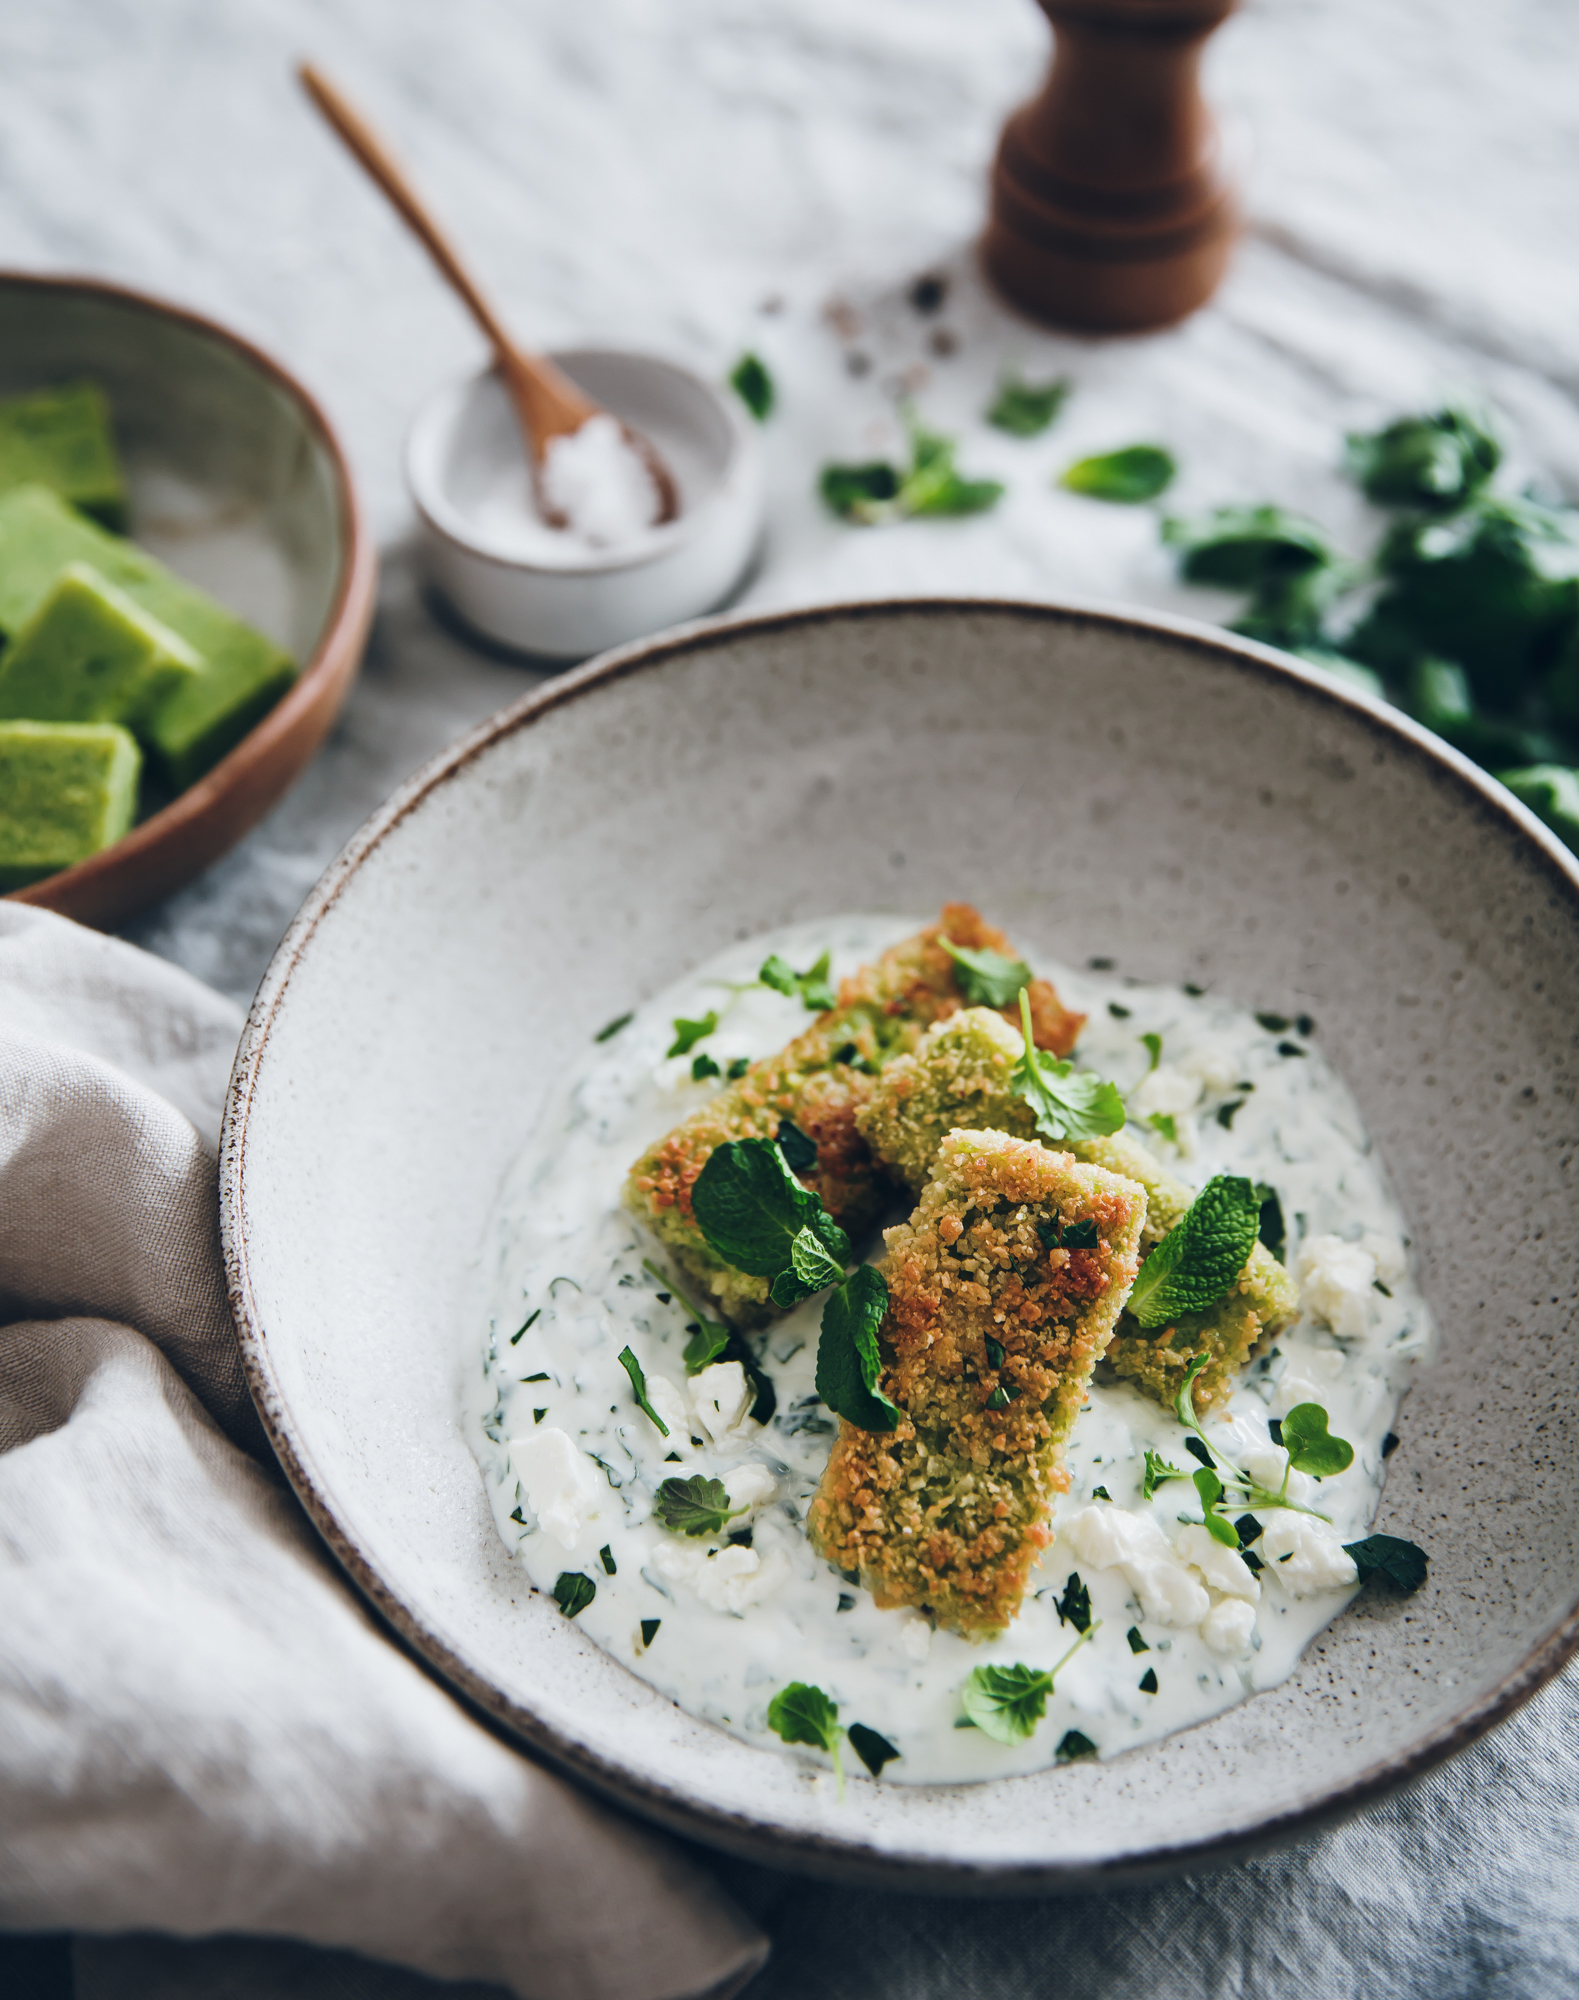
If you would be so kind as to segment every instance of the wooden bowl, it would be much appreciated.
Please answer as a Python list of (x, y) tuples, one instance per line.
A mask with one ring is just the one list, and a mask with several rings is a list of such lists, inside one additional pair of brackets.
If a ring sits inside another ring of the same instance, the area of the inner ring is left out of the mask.
[(92, 924), (109, 924), (173, 892), (225, 852), (274, 804), (315, 753), (345, 698), (365, 645), (375, 595), (376, 555), (340, 443), (316, 402), (279, 364), (244, 340), (197, 315), (137, 293), (91, 280), (0, 273), (0, 398), (78, 377), (92, 377), (108, 392), (130, 489), (133, 538), (291, 651), (303, 667), (296, 684), (238, 745), (197, 783), (103, 851), (12, 896)]

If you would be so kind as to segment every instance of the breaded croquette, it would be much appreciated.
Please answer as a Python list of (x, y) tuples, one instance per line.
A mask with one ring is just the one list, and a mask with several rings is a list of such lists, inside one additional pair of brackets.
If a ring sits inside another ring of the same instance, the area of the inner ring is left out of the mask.
[[(937, 923), (898, 944), (842, 982), (837, 1003), (780, 1052), (756, 1063), (637, 1160), (626, 1182), (625, 1203), (652, 1227), (682, 1271), (731, 1324), (747, 1328), (772, 1316), (766, 1280), (730, 1268), (710, 1249), (692, 1215), (691, 1188), (714, 1149), (729, 1140), (776, 1136), (781, 1120), (788, 1119), (817, 1146), (817, 1161), (801, 1177), (845, 1230), (855, 1231), (876, 1221), (890, 1188), (856, 1127), (856, 1114), (873, 1089), (876, 1074), (893, 1059), (914, 1049), (928, 1026), (958, 1012), (964, 1004), (955, 961), (939, 942), (942, 937), (963, 948), (1014, 953), (1007, 939), (967, 904), (948, 904)], [(1039, 1045), (1062, 1056), (1073, 1045), (1085, 1017), (1065, 1011), (1051, 983), (1037, 979), (1030, 989), (1033, 1029)]]
[[(952, 1128), (999, 1129), (1029, 1137), (1035, 1133), (1034, 1112), (1011, 1088), (1010, 1079), (1024, 1042), (994, 1011), (965, 1009), (929, 1030), (914, 1053), (888, 1066), (856, 1116), (857, 1128), (888, 1171), (917, 1191), (925, 1183), (945, 1133)], [(1119, 1373), (1161, 1404), (1172, 1404), (1189, 1359), (1204, 1351), (1212, 1358), (1194, 1386), (1195, 1405), (1202, 1412), (1225, 1401), (1251, 1352), (1263, 1337), (1273, 1335), (1292, 1319), (1298, 1307), (1298, 1287), (1280, 1262), (1258, 1242), (1234, 1291), (1211, 1307), (1150, 1333), (1125, 1314), (1106, 1357)], [(1073, 1155), (1141, 1183), (1149, 1196), (1142, 1246), (1148, 1252), (1183, 1218), (1195, 1193), (1136, 1140), (1121, 1132), (1110, 1137), (1069, 1142)]]
[[(954, 1131), (943, 1140), (932, 1177), (910, 1221), (885, 1232), (889, 1308), (879, 1338), (883, 1359), (881, 1388), (903, 1414), (892, 1433), (864, 1431), (844, 1421), (807, 1520), (812, 1543), (829, 1562), (859, 1576), (881, 1606), (914, 1605), (945, 1627), (976, 1639), (1002, 1631), (1018, 1613), (1035, 1559), (1051, 1538), (1047, 1523), (1054, 1495), (1068, 1486), (1063, 1447), (1137, 1271), (1146, 1196), (1133, 1181), (1000, 1131)], [(1064, 1227), (1094, 1221), (1096, 1247), (1056, 1248)]]

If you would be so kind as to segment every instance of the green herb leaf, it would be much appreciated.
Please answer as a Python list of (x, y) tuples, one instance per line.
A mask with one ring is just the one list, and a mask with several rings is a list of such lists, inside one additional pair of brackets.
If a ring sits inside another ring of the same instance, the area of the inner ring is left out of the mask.
[(1136, 1655), (1151, 1650), (1137, 1627), (1133, 1626), (1127, 1630), (1126, 1636), (1131, 1652)]
[(737, 1081), (745, 1076), (750, 1066), (750, 1058), (742, 1056), (731, 1060), (726, 1069), (726, 1076), (728, 1081)]
[(1178, 1139), (1176, 1118), (1174, 1114), (1160, 1113), (1151, 1113), (1148, 1118), (1148, 1125), (1170, 1144), (1177, 1147)]
[(1055, 1141), (1096, 1138), (1119, 1131), (1127, 1120), (1122, 1100), (1114, 1084), (1087, 1072), (1076, 1072), (1072, 1063), (1061, 1061), (1036, 1048), (1032, 1034), (1028, 996), (1023, 986), (1019, 993), (1024, 1051), (1011, 1076), (1011, 1089), (1034, 1110), (1036, 1131)]
[(768, 1725), (788, 1744), (800, 1743), (823, 1749), (832, 1758), (842, 1791), (843, 1777), (839, 1754), (838, 1707), (821, 1689), (813, 1685), (795, 1682), (780, 1690), (770, 1701), (767, 1713)]
[(1193, 1385), (1198, 1376), (1209, 1364), (1211, 1356), (1207, 1353), (1201, 1353), (1193, 1357), (1187, 1365), (1186, 1372), (1174, 1400), (1174, 1409), (1178, 1420), (1199, 1435), (1200, 1427), (1193, 1405)]
[(840, 518), (867, 525), (892, 517), (901, 482), (900, 475), (892, 465), (878, 460), (861, 464), (830, 464), (824, 467), (819, 477), (819, 491), (824, 504)]
[(1159, 1690), (1158, 1679), (1154, 1668), (1149, 1668), (1138, 1682), (1139, 1690), (1155, 1695)]
[(1024, 438), (1040, 435), (1051, 426), (1072, 388), (1069, 378), (1058, 378), (1036, 385), (1017, 376), (1004, 378), (995, 401), (985, 416), (989, 424), (1012, 435)]
[(720, 1066), (714, 1058), (705, 1051), (692, 1058), (691, 1075), (693, 1080), (700, 1081), (721, 1075)]
[(713, 1151), (692, 1188), (693, 1214), (711, 1248), (737, 1269), (770, 1280), (774, 1302), (785, 1308), (831, 1281), (825, 1276), (815, 1283), (800, 1278), (801, 1268), (810, 1268), (808, 1248), (802, 1243), (797, 1264), (796, 1244), (807, 1230), (841, 1272), (849, 1258), (848, 1238), (828, 1215), (818, 1197), (795, 1179), (775, 1141), (750, 1139), (724, 1143)]
[(580, 1573), (562, 1572), (553, 1587), (553, 1596), (566, 1617), (572, 1619), (593, 1602), (597, 1594), (595, 1582)]
[(1337, 560), (1323, 530), (1314, 523), (1274, 506), (1223, 507), (1200, 522), (1164, 521), (1161, 539), (1179, 550), (1180, 575), (1191, 582), (1254, 590), (1273, 581), (1331, 565)]
[(1373, 1535), (1355, 1543), (1344, 1545), (1356, 1565), (1362, 1585), (1373, 1576), (1381, 1576), (1403, 1593), (1413, 1593), (1425, 1582), (1428, 1571), (1428, 1558), (1425, 1552), (1412, 1542), (1387, 1535)]
[(797, 1176), (816, 1167), (818, 1160), (818, 1148), (815, 1142), (788, 1118), (782, 1118), (779, 1123), (776, 1140), (788, 1166)]
[(846, 1733), (852, 1747), (873, 1777), (879, 1777), (886, 1762), (900, 1758), (901, 1754), (894, 1745), (880, 1734), (859, 1722), (850, 1725)]
[(1286, 1233), (1284, 1217), (1279, 1196), (1275, 1188), (1266, 1183), (1256, 1183), (1254, 1192), (1259, 1204), (1258, 1236), (1261, 1242), (1273, 1256), (1281, 1260), (1286, 1246)]
[(652, 1406), (648, 1398), (644, 1370), (628, 1344), (617, 1357), (619, 1362), (629, 1377), (637, 1405), (665, 1438), (670, 1435), (669, 1427)]
[(825, 1406), (860, 1429), (877, 1432), (893, 1431), (899, 1420), (899, 1409), (878, 1387), (883, 1365), (877, 1336), (887, 1309), (888, 1295), (886, 1282), (877, 1268), (862, 1263), (830, 1295), (823, 1310), (816, 1369), (816, 1391)]
[(1171, 484), (1177, 469), (1172, 455), (1158, 446), (1142, 444), (1080, 459), (1065, 470), (1058, 483), (1069, 490), (1099, 500), (1121, 504), (1135, 504), (1155, 498)]
[(665, 1055), (672, 1057), (687, 1055), (696, 1044), (714, 1032), (719, 1024), (716, 1010), (709, 1010), (703, 1017), (694, 1020), (678, 1017), (673, 1020), (672, 1025), (675, 1031), (675, 1039)]
[(1013, 1004), (1020, 989), (1029, 986), (1034, 976), (1024, 961), (987, 948), (970, 948), (957, 946), (945, 937), (938, 940), (955, 962), (957, 984), (970, 1005), (1001, 1009)]
[(781, 955), (774, 953), (763, 963), (758, 975), (761, 983), (791, 998), (799, 998), (809, 1011), (823, 1012), (835, 1005), (837, 996), (830, 982), (831, 953), (826, 950), (806, 972), (797, 974)]
[(1054, 1688), (1054, 1674), (1022, 1664), (1007, 1666), (983, 1665), (973, 1670), (964, 1683), (961, 1699), (966, 1715), (974, 1725), (998, 1743), (1010, 1744), (1030, 1738), (1045, 1714), (1047, 1698)]
[(1205, 1526), (1215, 1541), (1237, 1552), (1240, 1546), (1238, 1533), (1234, 1526), (1216, 1510), (1223, 1496), (1224, 1488), (1216, 1473), (1204, 1468), (1193, 1475), (1193, 1482), (1201, 1500)]
[(1159, 1034), (1153, 1032), (1142, 1035), (1139, 1039), (1148, 1051), (1148, 1073), (1155, 1071), (1160, 1063), (1164, 1038)]
[(740, 357), (729, 377), (730, 384), (757, 421), (763, 423), (771, 413), (775, 402), (775, 386), (768, 370), (756, 354), (748, 351)]
[(1068, 1761), (1098, 1754), (1098, 1746), (1082, 1732), (1071, 1729), (1062, 1737), (1055, 1753), (1059, 1761)]
[(1194, 1478), (1190, 1470), (1177, 1467), (1166, 1461), (1156, 1452), (1147, 1447), (1144, 1454), (1143, 1497), (1148, 1500), (1152, 1498), (1158, 1485), (1175, 1478)]
[(671, 1532), (693, 1538), (720, 1535), (727, 1521), (748, 1510), (731, 1507), (727, 1490), (721, 1480), (695, 1475), (687, 1479), (665, 1478), (659, 1486), (653, 1510), (660, 1524)]
[(694, 1374), (721, 1356), (734, 1338), (732, 1330), (726, 1325), (708, 1320), (680, 1288), (649, 1260), (643, 1259), (643, 1268), (658, 1283), (661, 1292), (668, 1293), (679, 1299), (692, 1323), (689, 1329), (691, 1336), (684, 1350), (683, 1359), (688, 1374)]
[(1524, 769), (1502, 770), (1495, 773), (1500, 781), (1571, 848), (1579, 849), (1579, 771), (1553, 764), (1537, 764)]
[(1308, 1402), (1295, 1406), (1282, 1418), (1282, 1441), (1294, 1469), (1319, 1477), (1336, 1476), (1353, 1463), (1354, 1449), (1348, 1441), (1329, 1435), (1328, 1414), (1320, 1404)]
[(617, 1574), (617, 1565), (610, 1546), (605, 1544), (599, 1551), (599, 1559), (606, 1574), (612, 1576)]
[(1238, 1281), (1257, 1239), (1261, 1209), (1251, 1182), (1241, 1176), (1215, 1176), (1196, 1198), (1188, 1212), (1146, 1258), (1128, 1300), (1128, 1309), (1144, 1329), (1158, 1328), (1189, 1312), (1203, 1310), (1221, 1298)]
[(597, 1043), (602, 1043), (611, 1039), (627, 1026), (634, 1017), (633, 1012), (626, 1012), (610, 1021), (596, 1033), (593, 1039)]
[(963, 479), (954, 468), (955, 442), (941, 435), (927, 431), (911, 416), (909, 423), (913, 462), (897, 497), (897, 510), (904, 515), (960, 515), (984, 511), (993, 507), (1006, 489), (999, 481)]
[[(510, 1345), (516, 1345), (540, 1316), (542, 1309), (538, 1308), (533, 1311), (525, 1321), (510, 1338)], [(525, 1379), (540, 1379), (534, 1377)]]
[(1063, 1594), (1055, 1603), (1061, 1626), (1067, 1622), (1079, 1633), (1085, 1633), (1091, 1625), (1090, 1593), (1078, 1573), (1074, 1572), (1068, 1576)]
[(1093, 1488), (1092, 1498), (1111, 1502), (1111, 1495), (1105, 1485), (1099, 1485)]
[(640, 1620), (640, 1627), (643, 1650), (649, 1648), (662, 1622), (658, 1617)]
[(791, 1270), (775, 1277), (770, 1291), (775, 1303), (788, 1307), (832, 1285), (838, 1285), (844, 1277), (844, 1262), (833, 1257), (811, 1227), (803, 1227), (791, 1242)]
[(1501, 446), (1484, 414), (1450, 406), (1429, 414), (1399, 418), (1374, 434), (1352, 433), (1347, 437), (1347, 468), (1371, 501), (1383, 506), (1407, 506), (1446, 511), (1458, 506), (1488, 479), (1501, 460)]

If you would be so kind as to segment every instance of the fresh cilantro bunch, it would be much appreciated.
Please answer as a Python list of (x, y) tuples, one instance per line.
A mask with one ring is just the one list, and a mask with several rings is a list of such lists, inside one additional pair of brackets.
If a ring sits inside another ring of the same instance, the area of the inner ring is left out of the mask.
[(1145, 1330), (1155, 1329), (1175, 1321), (1181, 1314), (1204, 1310), (1219, 1300), (1237, 1282), (1258, 1239), (1261, 1205), (1253, 1183), (1240, 1176), (1216, 1176), (1207, 1184), (1178, 1223), (1148, 1255), (1130, 1293), (1126, 1308)]
[(965, 479), (955, 468), (956, 443), (942, 434), (929, 432), (907, 410), (905, 416), (911, 451), (910, 467), (903, 471), (882, 460), (859, 465), (831, 464), (823, 468), (818, 487), (825, 504), (842, 519), (865, 525), (925, 515), (964, 515), (989, 510), (1006, 490), (1000, 481)]
[(1127, 1120), (1122, 1098), (1114, 1085), (1036, 1048), (1034, 1043), (1027, 990), (1022, 985), (1019, 996), (1024, 1049), (1011, 1075), (1010, 1087), (1033, 1111), (1037, 1133), (1055, 1143), (1105, 1136), (1120, 1130)]
[(1050, 1670), (1037, 1669), (1025, 1664), (979, 1666), (967, 1677), (960, 1694), (966, 1726), (974, 1726), (995, 1741), (1008, 1746), (1029, 1739), (1045, 1715), (1048, 1697), (1053, 1693), (1057, 1675), (1078, 1650), (1100, 1630), (1100, 1621), (1086, 1624), (1070, 1648)]

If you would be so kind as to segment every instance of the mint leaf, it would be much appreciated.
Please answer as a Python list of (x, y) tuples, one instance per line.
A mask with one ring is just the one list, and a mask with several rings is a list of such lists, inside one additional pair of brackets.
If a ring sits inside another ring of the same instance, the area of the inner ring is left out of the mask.
[(816, 1369), (816, 1392), (826, 1407), (861, 1429), (880, 1433), (894, 1430), (901, 1412), (878, 1387), (883, 1362), (877, 1336), (887, 1309), (888, 1289), (882, 1274), (873, 1266), (861, 1264), (831, 1294), (824, 1306)]
[(1054, 1690), (1054, 1674), (1022, 1664), (1007, 1666), (984, 1665), (973, 1670), (964, 1683), (961, 1698), (966, 1715), (975, 1726), (997, 1742), (1010, 1745), (1029, 1738), (1045, 1714), (1047, 1697)]
[(1111, 503), (1136, 504), (1151, 499), (1165, 490), (1174, 478), (1177, 467), (1170, 453), (1160, 447), (1142, 444), (1080, 459), (1066, 469), (1058, 483), (1068, 490)]
[(740, 357), (729, 377), (730, 384), (757, 421), (763, 423), (771, 413), (775, 402), (775, 386), (767, 369), (757, 355), (748, 351)]
[(1344, 1545), (1356, 1565), (1362, 1585), (1373, 1576), (1381, 1576), (1405, 1594), (1418, 1590), (1427, 1578), (1428, 1558), (1425, 1552), (1412, 1542), (1387, 1535), (1373, 1535), (1355, 1543)]
[(1033, 1109), (1036, 1131), (1053, 1141), (1082, 1140), (1108, 1135), (1121, 1129), (1126, 1120), (1123, 1101), (1114, 1085), (1087, 1072), (1076, 1072), (1071, 1062), (1061, 1061), (1034, 1047), (1027, 992), (1023, 986), (1019, 994), (1025, 1048), (1010, 1077), (1011, 1089)]
[(873, 1777), (879, 1777), (883, 1766), (901, 1755), (895, 1746), (880, 1734), (861, 1723), (857, 1722), (850, 1725), (846, 1733), (852, 1747)]
[(1019, 376), (1004, 380), (985, 420), (990, 424), (1012, 435), (1024, 438), (1040, 435), (1052, 424), (1073, 386), (1068, 378), (1057, 378), (1041, 384), (1033, 384)]
[[(800, 1288), (800, 1296), (810, 1296), (816, 1292), (840, 1283), (844, 1275), (844, 1262), (835, 1259), (810, 1227), (802, 1227), (791, 1244), (792, 1279), (795, 1283), (785, 1289)], [(775, 1296), (784, 1278), (784, 1273), (774, 1280)], [(783, 1303), (794, 1304), (798, 1299), (787, 1299)]]
[(798, 1266), (794, 1248), (803, 1231), (809, 1231), (841, 1271), (849, 1257), (848, 1238), (828, 1215), (818, 1197), (793, 1176), (778, 1145), (769, 1139), (729, 1141), (713, 1150), (692, 1189), (693, 1214), (711, 1248), (735, 1269), (770, 1280), (774, 1303), (786, 1308), (832, 1281), (827, 1276), (812, 1284), (800, 1278), (801, 1267), (809, 1268), (807, 1247), (803, 1245)]
[(673, 1020), (672, 1025), (675, 1031), (675, 1039), (666, 1053), (667, 1057), (683, 1056), (689, 1053), (696, 1044), (714, 1032), (718, 1025), (718, 1016), (715, 1010), (709, 1010), (703, 1017), (694, 1020), (678, 1017)]
[(581, 1573), (563, 1572), (558, 1578), (551, 1592), (566, 1618), (574, 1618), (596, 1598), (596, 1584)]
[(945, 937), (938, 941), (955, 962), (957, 983), (966, 1000), (974, 1005), (1000, 1009), (1013, 1004), (1019, 990), (1032, 982), (1033, 973), (1023, 961), (988, 948), (975, 949), (957, 946)]
[(838, 1707), (821, 1689), (813, 1685), (795, 1682), (780, 1690), (768, 1704), (767, 1723), (787, 1744), (801, 1743), (824, 1750), (832, 1759), (842, 1795), (843, 1776), (839, 1753)]
[(669, 1428), (648, 1400), (644, 1370), (628, 1344), (616, 1357), (630, 1379), (636, 1402), (642, 1411), (665, 1438), (670, 1435)]
[(693, 1538), (721, 1535), (726, 1522), (747, 1509), (732, 1507), (723, 1481), (695, 1474), (687, 1479), (667, 1478), (660, 1483), (653, 1509), (661, 1525), (673, 1533)]
[(776, 1140), (788, 1166), (797, 1176), (816, 1167), (818, 1159), (818, 1149), (815, 1142), (788, 1118), (782, 1118), (779, 1123)]
[(758, 976), (761, 983), (791, 998), (799, 998), (809, 1011), (822, 1012), (834, 1006), (837, 998), (829, 978), (832, 955), (826, 950), (806, 972), (797, 974), (781, 955), (774, 953), (763, 963)]
[(1309, 1402), (1295, 1406), (1282, 1418), (1282, 1440), (1293, 1469), (1319, 1477), (1336, 1476), (1353, 1463), (1354, 1449), (1348, 1441), (1330, 1435), (1328, 1414), (1322, 1406)]
[(1087, 1631), (1091, 1623), (1091, 1616), (1089, 1592), (1078, 1573), (1074, 1572), (1068, 1576), (1063, 1594), (1054, 1604), (1061, 1624), (1070, 1623), (1079, 1634)]
[(1260, 1205), (1251, 1182), (1241, 1176), (1215, 1176), (1195, 1199), (1187, 1213), (1145, 1260), (1128, 1299), (1128, 1309), (1143, 1328), (1152, 1329), (1169, 1323), (1184, 1313), (1203, 1310), (1221, 1298), (1237, 1281), (1255, 1245), (1260, 1223)]

